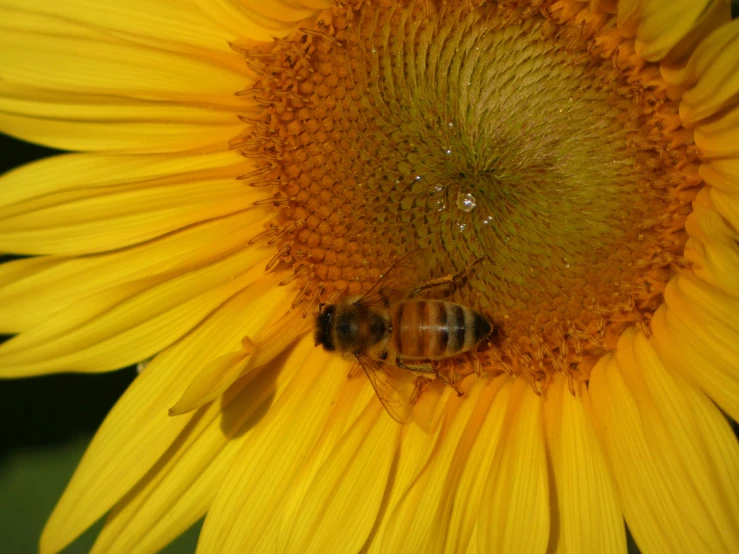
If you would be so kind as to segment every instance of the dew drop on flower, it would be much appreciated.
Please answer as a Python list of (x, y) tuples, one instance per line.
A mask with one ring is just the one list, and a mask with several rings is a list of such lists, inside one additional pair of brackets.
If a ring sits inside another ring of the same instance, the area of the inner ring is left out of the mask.
[(463, 211), (467, 213), (471, 212), (475, 209), (476, 205), (476, 201), (474, 196), (470, 193), (462, 193), (460, 192), (457, 196), (456, 203), (458, 208)]
[(136, 370), (137, 374), (141, 374), (146, 368), (149, 364), (151, 362), (152, 358), (148, 358), (146, 359), (141, 361), (136, 364)]

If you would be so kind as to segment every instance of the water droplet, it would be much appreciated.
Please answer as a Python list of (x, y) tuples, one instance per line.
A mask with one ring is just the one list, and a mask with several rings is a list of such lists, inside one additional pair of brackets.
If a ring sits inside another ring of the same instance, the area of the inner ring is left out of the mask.
[(434, 184), (430, 186), (430, 191), (433, 192), (438, 193), (443, 191), (444, 189), (443, 185), (439, 183)]
[(453, 128), (454, 127), (454, 123), (451, 121), (450, 120), (447, 124), (447, 125), (449, 128)]
[(148, 358), (137, 363), (136, 368), (137, 373), (140, 374), (144, 371), (149, 364), (153, 358), (152, 356), (152, 358)]
[(444, 151), (444, 152), (447, 156), (452, 154), (452, 149), (450, 148), (446, 148)]
[(422, 178), (422, 176), (420, 175), (416, 175), (415, 177), (415, 181), (420, 181)]
[(459, 232), (464, 232), (467, 226), (466, 224), (458, 221), (454, 223), (456, 227)]
[(476, 201), (474, 196), (470, 193), (462, 193), (460, 192), (457, 196), (456, 203), (458, 208), (463, 211), (468, 213), (473, 211), (476, 206)]

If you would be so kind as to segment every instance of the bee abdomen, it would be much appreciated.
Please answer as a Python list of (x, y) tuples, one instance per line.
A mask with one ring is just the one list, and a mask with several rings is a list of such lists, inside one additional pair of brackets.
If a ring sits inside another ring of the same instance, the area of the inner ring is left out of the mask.
[(446, 350), (446, 356), (453, 356), (457, 354), (471, 350), (477, 345), (480, 339), (480, 316), (472, 309), (458, 304), (450, 303), (444, 303), (447, 313), (447, 323), (450, 338)]
[(394, 347), (401, 356), (415, 358), (436, 359), (454, 356), (473, 349), (491, 332), (491, 326), (487, 318), (468, 307), (450, 302), (417, 300), (400, 303), (394, 315), (393, 335)]

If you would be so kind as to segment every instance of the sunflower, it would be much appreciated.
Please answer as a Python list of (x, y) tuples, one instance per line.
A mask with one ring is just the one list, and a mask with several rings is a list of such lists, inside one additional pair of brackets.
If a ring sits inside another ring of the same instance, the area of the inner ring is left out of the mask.
[[(0, 345), (0, 370), (6, 379), (61, 371), (100, 372), (149, 361), (103, 423), (43, 531), (41, 552), (58, 552), (107, 513), (93, 552), (156, 552), (204, 516), (198, 552), (626, 552), (626, 525), (643, 552), (739, 552), (739, 446), (726, 417), (739, 418), (739, 21), (731, 21), (727, 0), (563, 0), (438, 2), (433, 0), (182, 0), (178, 1), (2, 0), (0, 128), (13, 136), (71, 152), (12, 170), (0, 182), (0, 251), (24, 257), (0, 266), (0, 332), (17, 335)], [(396, 260), (420, 248), (432, 279), (464, 275), (444, 296), (487, 315), (495, 330), (474, 352), (434, 362), (434, 380), (395, 371), (414, 385), (412, 418), (400, 424), (388, 414), (363, 371), (350, 371), (352, 361), (315, 346), (311, 331), (317, 306), (367, 292)]]

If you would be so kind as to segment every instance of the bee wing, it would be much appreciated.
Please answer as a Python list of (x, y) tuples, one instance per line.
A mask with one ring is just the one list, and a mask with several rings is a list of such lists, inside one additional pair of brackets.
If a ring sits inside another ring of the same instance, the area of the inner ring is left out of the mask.
[(387, 307), (407, 297), (414, 287), (427, 276), (429, 264), (429, 257), (426, 249), (418, 249), (410, 252), (397, 260), (358, 302), (367, 306), (375, 305)]
[(399, 370), (393, 366), (360, 354), (357, 358), (358, 363), (362, 367), (382, 404), (390, 416), (399, 423), (404, 423), (410, 420), (413, 408), (412, 399), (415, 389), (415, 381), (411, 379), (403, 379), (394, 374)]

